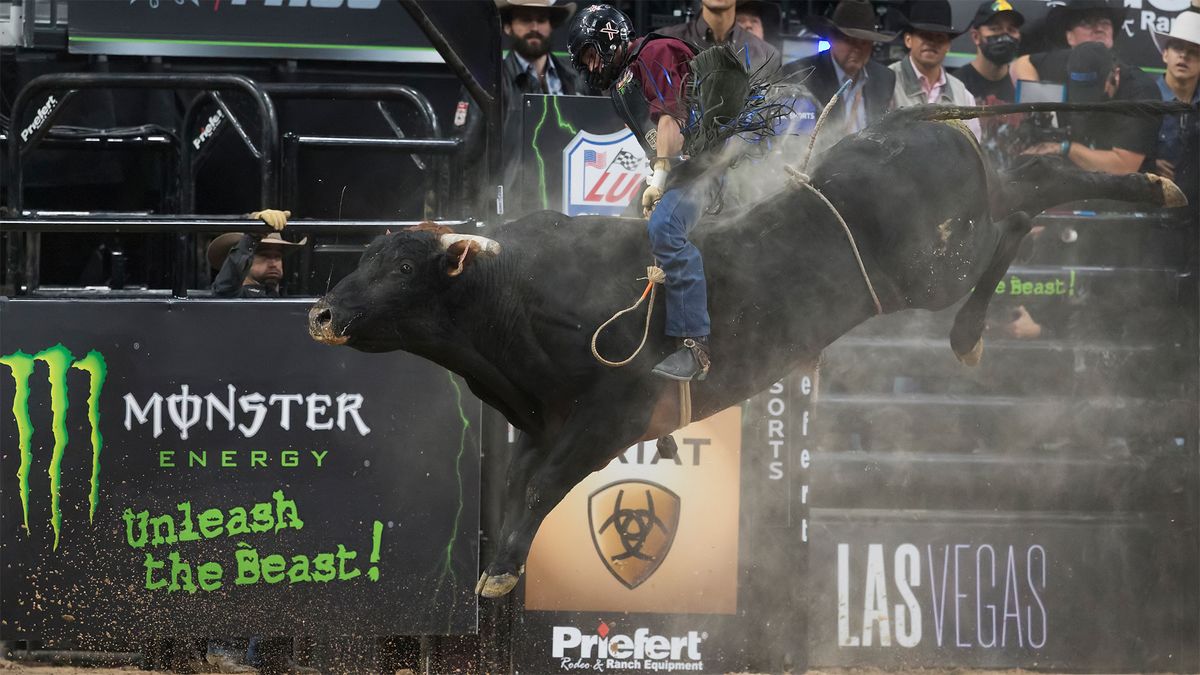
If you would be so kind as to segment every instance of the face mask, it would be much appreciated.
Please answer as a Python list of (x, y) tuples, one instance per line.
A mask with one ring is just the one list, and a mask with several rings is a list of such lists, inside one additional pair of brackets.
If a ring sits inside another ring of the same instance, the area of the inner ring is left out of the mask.
[(988, 60), (998, 65), (1004, 65), (1010, 63), (1016, 57), (1019, 45), (1019, 40), (1007, 34), (989, 36), (984, 39), (981, 49), (983, 56)]

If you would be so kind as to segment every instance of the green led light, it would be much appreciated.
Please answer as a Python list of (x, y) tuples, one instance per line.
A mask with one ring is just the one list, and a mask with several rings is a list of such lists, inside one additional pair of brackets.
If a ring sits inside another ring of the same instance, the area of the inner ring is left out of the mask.
[(558, 128), (574, 135), (578, 133), (577, 129), (563, 118), (556, 95), (551, 97), (542, 97), (542, 113), (534, 131), (531, 146), (535, 153), (539, 168), (538, 180), (541, 199), (541, 205), (543, 209), (549, 209), (548, 196), (546, 190), (545, 163), (538, 145), (539, 135), (548, 115), (547, 99), (552, 100), (556, 115)]

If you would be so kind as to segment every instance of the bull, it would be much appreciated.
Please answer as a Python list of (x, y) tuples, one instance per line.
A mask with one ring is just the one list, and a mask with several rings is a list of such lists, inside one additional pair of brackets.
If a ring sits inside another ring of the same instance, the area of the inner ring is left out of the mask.
[[(1055, 158), (1036, 158), (1007, 173), (992, 172), (962, 124), (932, 121), (955, 113), (915, 108), (900, 111), (829, 149), (810, 181), (830, 203), (809, 189), (788, 189), (748, 209), (703, 220), (693, 235), (707, 268), (714, 368), (706, 380), (692, 384), (690, 420), (700, 420), (760, 392), (794, 368), (814, 361), (824, 347), (877, 313), (872, 287), (884, 314), (911, 309), (941, 310), (968, 296), (955, 316), (948, 342), (956, 355), (969, 366), (979, 362), (987, 306), (1037, 213), (1055, 205), (1092, 197), (1173, 206), (1186, 202), (1175, 184), (1151, 174), (1107, 175), (1083, 172)], [(683, 394), (675, 383), (651, 376), (651, 367), (675, 348), (663, 331), (663, 307), (657, 306), (644, 350), (626, 367), (609, 369), (595, 359), (588, 344), (595, 329), (628, 303), (649, 256), (644, 221), (606, 217), (574, 217), (543, 210), (497, 228), (491, 240), (428, 224), (379, 237), (367, 248), (358, 267), (310, 309), (309, 330), (315, 340), (371, 352), (402, 350), (422, 356), (462, 376), (475, 394), (522, 432), (507, 472), (502, 531), (498, 549), (475, 589), (486, 598), (505, 595), (516, 585), (540, 523), (573, 486), (636, 442), (662, 438), (689, 420), (680, 418)], [(628, 353), (642, 339), (642, 320), (630, 317), (617, 322), (596, 344), (600, 354)], [(853, 235), (863, 269), (837, 216), (841, 215)]]

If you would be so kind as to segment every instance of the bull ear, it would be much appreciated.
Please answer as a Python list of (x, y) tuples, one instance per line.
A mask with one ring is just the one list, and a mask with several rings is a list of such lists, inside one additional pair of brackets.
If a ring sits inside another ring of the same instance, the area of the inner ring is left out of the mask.
[(452, 277), (460, 275), (469, 264), (473, 263), (476, 257), (480, 255), (489, 256), (499, 255), (500, 243), (484, 237), (451, 233), (442, 235), (439, 240), (447, 255), (447, 274)]

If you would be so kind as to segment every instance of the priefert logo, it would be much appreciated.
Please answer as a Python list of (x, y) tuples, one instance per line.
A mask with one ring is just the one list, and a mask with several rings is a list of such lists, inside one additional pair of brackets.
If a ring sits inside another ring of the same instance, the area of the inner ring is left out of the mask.
[(647, 627), (637, 628), (632, 634), (614, 633), (603, 620), (592, 635), (572, 626), (555, 626), (553, 630), (552, 657), (562, 660), (561, 667), (568, 670), (635, 669), (668, 671), (699, 670), (703, 668), (700, 644), (708, 636), (697, 631), (690, 631), (684, 636), (670, 636), (654, 634)]

